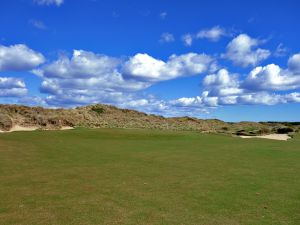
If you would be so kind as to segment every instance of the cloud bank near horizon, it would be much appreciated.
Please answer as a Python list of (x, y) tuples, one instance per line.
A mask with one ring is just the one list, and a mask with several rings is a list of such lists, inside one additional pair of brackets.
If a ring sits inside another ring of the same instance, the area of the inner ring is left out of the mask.
[[(271, 105), (300, 102), (300, 95), (297, 91), (300, 87), (300, 53), (294, 54), (289, 57), (284, 67), (273, 63), (262, 65), (263, 61), (272, 57), (272, 51), (260, 47), (266, 41), (250, 37), (251, 36), (242, 33), (232, 38), (227, 45), (223, 53), (213, 55), (191, 52), (179, 55), (173, 54), (164, 60), (153, 57), (146, 53), (138, 53), (132, 56), (118, 58), (83, 50), (74, 50), (71, 56), (61, 55), (56, 59), (51, 61), (46, 59), (43, 54), (23, 44), (17, 44), (9, 46), (0, 45), (0, 98), (14, 98), (18, 103), (42, 105), (49, 107), (69, 107), (99, 103), (111, 104), (126, 108), (131, 108), (151, 113), (156, 113), (166, 115), (195, 115), (199, 113), (205, 113), (216, 107), (228, 105)], [(146, 93), (146, 89), (161, 82), (192, 76), (202, 76), (202, 82), (199, 89), (199, 95), (192, 97), (183, 96), (177, 99), (165, 100)], [(12, 72), (27, 72), (33, 73), (41, 80), (40, 89), (41, 96), (32, 96), (28, 90), (24, 79), (6, 75)], [(222, 36), (230, 37), (229, 32), (218, 26), (208, 29), (202, 29), (197, 34), (197, 38), (207, 39), (213, 42), (218, 41)], [(249, 70), (245, 75), (232, 71), (222, 65), (223, 61), (230, 63), (235, 67)], [(194, 40), (193, 36), (185, 38), (186, 45), (191, 45)], [(165, 42), (174, 41), (173, 36), (166, 37)]]

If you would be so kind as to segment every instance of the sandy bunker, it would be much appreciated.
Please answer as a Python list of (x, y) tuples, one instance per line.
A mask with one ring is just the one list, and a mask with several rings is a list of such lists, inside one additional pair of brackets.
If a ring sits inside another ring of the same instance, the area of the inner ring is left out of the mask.
[[(0, 133), (8, 132), (23, 131), (33, 131), (38, 129), (41, 127), (35, 126), (25, 127), (23, 126), (15, 125), (8, 131), (4, 131), (0, 130)], [(59, 129), (60, 130), (64, 130), (75, 129), (72, 127), (68, 126), (64, 126)]]
[(261, 138), (275, 140), (280, 140), (285, 141), (291, 138), (292, 137), (288, 136), (288, 134), (269, 134), (269, 135), (253, 136), (239, 136), (242, 138)]

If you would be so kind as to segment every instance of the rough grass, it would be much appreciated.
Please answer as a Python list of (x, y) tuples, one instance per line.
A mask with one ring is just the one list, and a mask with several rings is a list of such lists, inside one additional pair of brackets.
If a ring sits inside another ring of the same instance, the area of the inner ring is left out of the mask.
[(258, 139), (242, 139), (219, 135), (192, 133), (194, 132), (173, 132), (114, 129), (76, 129), (65, 131), (41, 131), (0, 134), (0, 224), (7, 225), (53, 225), (128, 224), (198, 225), (205, 224), (252, 224), (300, 224), (300, 137), (286, 142)]

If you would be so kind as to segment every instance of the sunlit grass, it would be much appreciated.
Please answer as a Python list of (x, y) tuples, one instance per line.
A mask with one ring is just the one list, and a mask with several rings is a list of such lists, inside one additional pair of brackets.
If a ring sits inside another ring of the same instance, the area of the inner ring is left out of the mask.
[(94, 224), (188, 224), (300, 224), (300, 137), (285, 142), (259, 139), (242, 139), (219, 135), (203, 134), (192, 132), (170, 132), (143, 130), (101, 129), (77, 129), (65, 131), (41, 131), (0, 134), (0, 223), (5, 225), (16, 224), (32, 225), (39, 224), (81, 224), (85, 225)]

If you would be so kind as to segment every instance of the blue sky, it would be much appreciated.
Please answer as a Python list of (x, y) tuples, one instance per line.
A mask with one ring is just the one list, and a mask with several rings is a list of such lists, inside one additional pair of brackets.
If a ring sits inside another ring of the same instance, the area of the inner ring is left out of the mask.
[(157, 0), (147, 1), (125, 0), (12, 0), (0, 2), (0, 103), (34, 105), (40, 105), (46, 107), (71, 107), (99, 103), (104, 103), (167, 116), (193, 116), (201, 118), (216, 118), (228, 121), (250, 120), (255, 121), (277, 120), (300, 121), (300, 33), (300, 3), (296, 0), (259, 1), (215, 0), (204, 1), (188, 0)]

